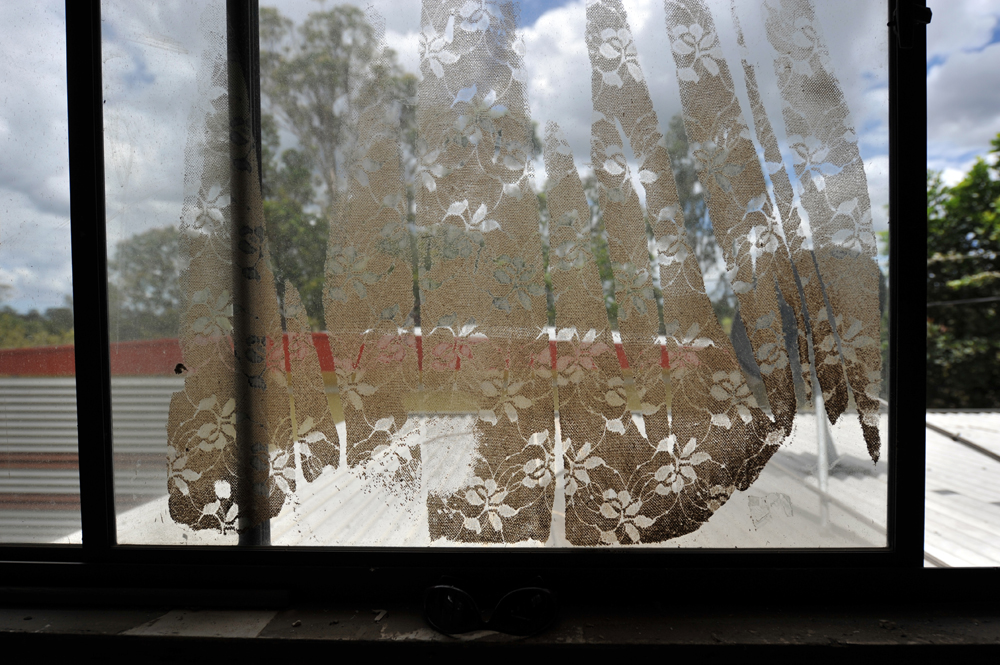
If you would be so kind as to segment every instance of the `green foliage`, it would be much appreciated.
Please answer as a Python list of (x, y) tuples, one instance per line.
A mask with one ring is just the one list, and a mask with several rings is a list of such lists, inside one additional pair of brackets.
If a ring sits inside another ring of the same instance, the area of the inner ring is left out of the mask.
[(72, 299), (67, 295), (65, 307), (49, 308), (42, 314), (36, 310), (32, 310), (25, 314), (18, 313), (7, 305), (0, 310), (0, 348), (20, 348), (68, 344), (73, 344), (74, 337)]
[(550, 215), (548, 210), (547, 195), (545, 191), (537, 192), (539, 216), (539, 229), (542, 246), (542, 255), (544, 270), (544, 278), (546, 297), (547, 322), (549, 326), (555, 326), (555, 300), (553, 283), (549, 260), (551, 251), (549, 231)]
[[(329, 224), (346, 184), (346, 150), (355, 140), (351, 117), (360, 92), (355, 84), (376, 53), (376, 32), (359, 9), (345, 5), (313, 13), (298, 27), (274, 8), (260, 9), (262, 117), (261, 170), (270, 259), (280, 297), (287, 279), (298, 288), (314, 330), (323, 328), (323, 295)], [(118, 244), (111, 262), (109, 285), (113, 336), (120, 340), (177, 336), (181, 300), (178, 230), (172, 227), (143, 232)], [(418, 240), (415, 227), (415, 204), (419, 187), (418, 132), (415, 119), (416, 77), (400, 68), (390, 50), (377, 63), (373, 85), (387, 91), (400, 104), (401, 157), (408, 204), (407, 218), (412, 236), (414, 292), (416, 298)], [(690, 242), (705, 272), (717, 262), (716, 243), (680, 116), (673, 117), (664, 138), (671, 157)], [(599, 209), (596, 180), (591, 176), (584, 184), (591, 210), (592, 247), (604, 287), (611, 324), (617, 321), (613, 274), (602, 216)], [(549, 321), (555, 321), (548, 269), (547, 208), (543, 193), (539, 202)], [(731, 321), (734, 312), (731, 293), (715, 292), (712, 299), (721, 321)], [(534, 125), (532, 139), (536, 156), (543, 145)], [(415, 313), (419, 323), (419, 304)]]
[[(719, 268), (720, 255), (703, 190), (698, 179), (694, 158), (688, 142), (682, 115), (677, 113), (670, 120), (664, 136), (664, 143), (670, 157), (679, 200), (684, 216), (687, 240), (698, 260), (703, 275), (710, 275)], [(726, 280), (720, 280), (714, 285), (706, 282), (705, 286), (720, 324), (728, 335), (731, 331), (733, 319), (737, 314), (736, 299)]]
[[(267, 225), (272, 264), (279, 293), (283, 295), (285, 279), (297, 286), (314, 330), (322, 328), (324, 268), (330, 217), (336, 213), (338, 198), (346, 184), (345, 150), (355, 142), (352, 112), (358, 96), (366, 93), (355, 85), (376, 54), (376, 33), (361, 10), (350, 6), (340, 6), (311, 13), (302, 25), (296, 26), (273, 7), (260, 9), (261, 87), (265, 109), (272, 111), (262, 115), (262, 171)], [(416, 166), (414, 156), (417, 137), (414, 108), (407, 102), (415, 97), (417, 78), (399, 67), (391, 50), (374, 63), (375, 77), (368, 84), (388, 91), (400, 104), (404, 168), (412, 184)], [(293, 135), (297, 146), (281, 151), (281, 130)], [(407, 189), (411, 207), (416, 195), (413, 184)]]
[(704, 195), (698, 179), (695, 163), (687, 138), (681, 114), (676, 114), (670, 120), (663, 140), (669, 155), (677, 189), (678, 197), (684, 216), (687, 239), (699, 261), (703, 274), (710, 272), (717, 260), (717, 246)]
[[(679, 200), (684, 216), (688, 243), (693, 249), (703, 273), (708, 274), (717, 267), (718, 250), (706, 203), (698, 179), (694, 161), (689, 146), (681, 114), (671, 117), (663, 140), (669, 154)], [(617, 314), (618, 306), (614, 299), (615, 290), (612, 264), (610, 259), (605, 226), (599, 204), (598, 184), (594, 175), (583, 178), (584, 189), (590, 208), (593, 245), (592, 249), (604, 289), (609, 316), (613, 326), (617, 327)], [(728, 335), (735, 313), (735, 298), (724, 282), (720, 282), (719, 286), (709, 293), (717, 316)], [(662, 297), (658, 294), (657, 303), (662, 315)]]
[(599, 206), (599, 186), (596, 177), (592, 174), (583, 178), (582, 184), (590, 211), (590, 221), (592, 248), (592, 252), (596, 262), (604, 293), (606, 306), (612, 327), (617, 328), (617, 320), (618, 306), (614, 298), (615, 288), (614, 274), (609, 252), (607, 233), (603, 220), (603, 214)]
[(180, 249), (180, 234), (175, 226), (148, 230), (119, 242), (109, 262), (109, 317), (111, 341), (166, 338), (178, 337), (181, 295), (180, 276), (183, 265)]
[(313, 315), (311, 322), (315, 329), (322, 328), (316, 315), (322, 312), (323, 269), (326, 252), (328, 226), (319, 215), (308, 211), (316, 208), (313, 165), (307, 151), (286, 148), (278, 157), (280, 144), (276, 122), (273, 116), (265, 113), (262, 117), (262, 139), (263, 209), (266, 221), (272, 269), (279, 292), (283, 295), (285, 280), (292, 282), (299, 291), (307, 312)]
[[(1000, 301), (947, 304), (952, 301), (999, 296), (1000, 287), (1000, 173), (994, 156), (990, 161), (979, 159), (961, 182), (950, 188), (943, 184), (938, 173), (928, 172), (927, 204), (928, 224), (927, 287), (928, 312), (927, 327), (927, 406), (941, 408), (995, 408), (1000, 406), (1000, 382), (995, 378), (1000, 365)], [(1000, 135), (993, 142), (992, 156), (1000, 155)]]

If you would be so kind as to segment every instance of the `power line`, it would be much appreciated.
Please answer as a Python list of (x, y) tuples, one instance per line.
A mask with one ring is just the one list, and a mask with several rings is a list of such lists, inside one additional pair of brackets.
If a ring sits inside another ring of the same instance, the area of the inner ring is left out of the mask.
[(953, 305), (966, 304), (990, 302), (1000, 301), (1000, 296), (995, 296), (989, 297), (943, 301), (927, 302), (926, 307), (937, 306), (949, 306)]

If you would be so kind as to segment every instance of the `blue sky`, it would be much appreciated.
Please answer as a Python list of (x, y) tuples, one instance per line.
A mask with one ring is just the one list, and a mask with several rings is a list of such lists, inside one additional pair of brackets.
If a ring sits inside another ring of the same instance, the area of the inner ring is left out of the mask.
[(930, 168), (943, 172), (946, 182), (955, 183), (978, 157), (987, 153), (991, 139), (1000, 133), (1000, 4), (990, 0), (928, 0), (934, 15), (928, 30), (928, 162)]
[(534, 25), (538, 18), (546, 12), (568, 4), (571, 0), (521, 0), (521, 8), (520, 17), (522, 26), (527, 26)]

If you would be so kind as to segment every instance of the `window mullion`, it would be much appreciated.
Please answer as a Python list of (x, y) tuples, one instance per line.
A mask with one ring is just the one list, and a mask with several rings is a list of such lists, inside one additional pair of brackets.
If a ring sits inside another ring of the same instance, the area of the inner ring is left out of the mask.
[[(238, 118), (242, 121), (247, 110), (256, 152), (257, 185), (262, 186), (259, 63), (258, 5), (256, 0), (226, 0), (230, 87), (245, 88), (248, 109), (230, 107), (230, 119)], [(241, 505), (239, 545), (245, 547), (270, 545), (270, 521), (256, 518), (252, 500), (247, 511)], [(233, 340), (248, 333), (245, 327), (255, 308), (242, 278), (234, 277)], [(239, 475), (242, 483), (252, 483), (254, 454), (249, 433), (244, 431), (239, 447)], [(237, 368), (236, 388), (238, 404), (249, 404), (248, 396), (249, 384)], [(236, 226), (245, 223), (234, 216), (233, 251), (237, 251), (238, 238), (243, 231)], [(241, 97), (230, 95), (229, 104), (242, 104)], [(237, 355), (242, 345), (236, 342)], [(265, 491), (261, 486), (253, 491)]]
[(104, 560), (116, 539), (115, 528), (111, 427), (110, 372), (108, 357), (108, 326), (106, 238), (100, 0), (66, 0), (69, 157), (75, 339), (75, 356), (81, 509), (84, 558), (89, 561)]
[(923, 567), (925, 467), (924, 388), (926, 377), (926, 294), (924, 288), (914, 288), (916, 276), (925, 273), (927, 230), (925, 195), (927, 152), (925, 139), (927, 122), (926, 68), (926, 29), (917, 19), (926, 4), (924, 0), (889, 0), (889, 19), (898, 23), (889, 38), (890, 120), (890, 250), (889, 254), (890, 396), (889, 440), (891, 447), (889, 473), (888, 533), (896, 564), (906, 566)]

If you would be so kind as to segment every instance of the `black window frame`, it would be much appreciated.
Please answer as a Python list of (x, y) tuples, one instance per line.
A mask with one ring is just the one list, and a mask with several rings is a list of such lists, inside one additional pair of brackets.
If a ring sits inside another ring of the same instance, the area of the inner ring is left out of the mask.
[[(890, 226), (890, 336), (888, 504), (888, 546), (868, 549), (693, 550), (689, 549), (533, 549), (136, 546), (116, 544), (112, 449), (104, 185), (100, 0), (66, 0), (71, 213), (81, 505), (83, 545), (0, 545), (0, 568), (8, 586), (163, 588), (179, 580), (208, 588), (295, 589), (308, 594), (335, 587), (338, 591), (379, 589), (390, 595), (406, 594), (447, 569), (483, 581), (540, 572), (570, 584), (583, 573), (615, 570), (616, 582), (651, 571), (706, 571), (715, 582), (696, 581), (699, 575), (671, 575), (675, 584), (727, 587), (767, 569), (791, 575), (796, 583), (828, 579), (838, 572), (870, 571), (905, 587), (914, 583), (950, 589), (956, 579), (997, 580), (997, 572), (980, 569), (932, 572), (923, 570), (924, 486), (925, 291), (916, 285), (924, 283), (926, 239), (926, 82), (925, 0), (886, 0), (889, 22)], [(227, 12), (246, 44), (243, 56), (251, 68), (257, 48), (256, 0), (227, 0)]]

